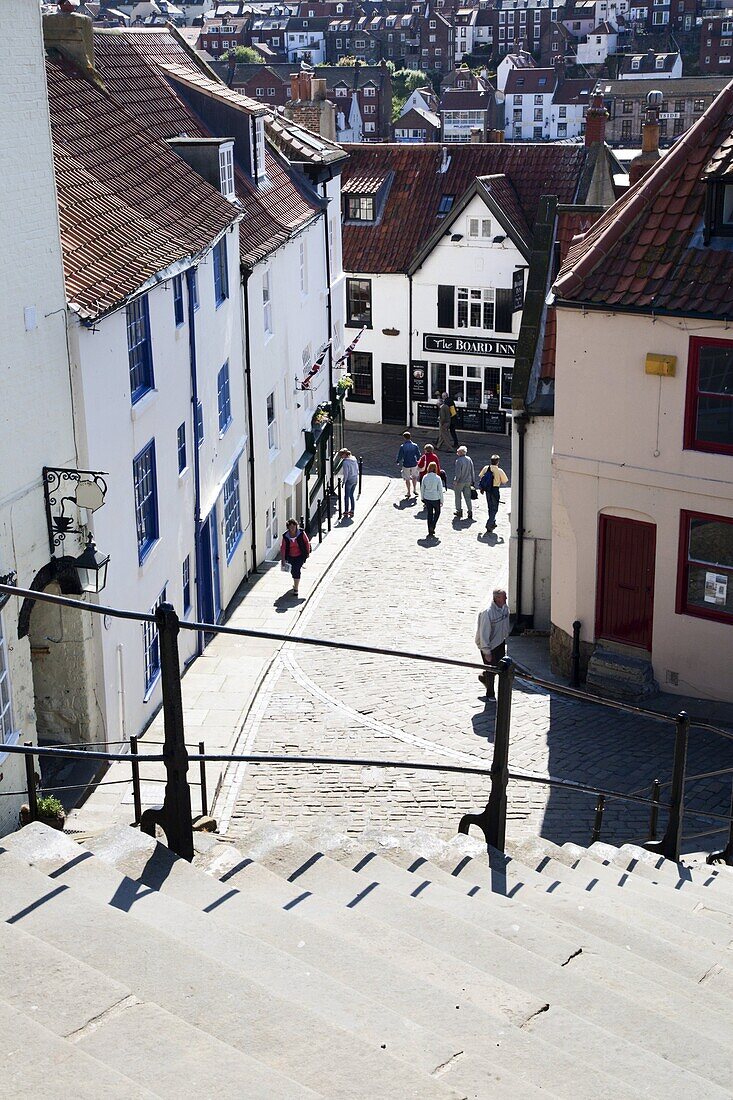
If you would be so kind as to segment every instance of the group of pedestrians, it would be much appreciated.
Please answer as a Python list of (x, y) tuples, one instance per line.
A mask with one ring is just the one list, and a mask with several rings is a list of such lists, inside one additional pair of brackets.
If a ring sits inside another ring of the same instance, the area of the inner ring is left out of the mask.
[[(409, 431), (405, 431), (396, 459), (406, 486), (405, 499), (417, 498), (419, 485), (421, 499), (425, 506), (428, 531), (428, 536), (433, 539), (447, 489), (447, 474), (441, 467), (440, 458), (433, 444), (426, 444), (422, 452), (413, 440)], [(508, 483), (507, 475), (499, 465), (500, 455), (492, 455), (490, 463), (483, 467), (477, 478), (474, 464), (466, 446), (458, 446), (452, 486), (455, 500), (454, 518), (462, 519), (465, 511), (468, 520), (473, 521), (473, 507), (481, 492), (486, 493), (488, 509), (487, 533), (496, 528), (496, 517), (500, 500), (500, 487)]]

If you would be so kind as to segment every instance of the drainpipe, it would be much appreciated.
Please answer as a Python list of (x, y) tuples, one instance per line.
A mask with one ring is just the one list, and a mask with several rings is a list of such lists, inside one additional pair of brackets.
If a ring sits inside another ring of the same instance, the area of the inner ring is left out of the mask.
[[(333, 373), (332, 316), (331, 270), (330, 255), (330, 238), (328, 220), (328, 204), (323, 209), (325, 250), (325, 263), (327, 282), (327, 316), (329, 345), (327, 351), (329, 362), (329, 402), (333, 402), (334, 380)], [(332, 430), (329, 439), (330, 475), (330, 482), (333, 483), (333, 467), (334, 451), (333, 432)], [(323, 181), (322, 187), (324, 201), (328, 203), (327, 188), (327, 181)]]
[[(186, 271), (186, 280), (188, 311), (189, 356), (190, 364), (192, 419), (192, 444), (193, 454), (194, 488), (195, 583), (197, 615), (199, 623), (203, 620), (201, 577), (201, 498), (199, 442), (197, 436), (197, 422), (198, 392), (194, 295), (194, 282), (197, 268), (189, 267)], [(203, 632), (197, 632), (197, 656), (201, 656), (204, 646)]]
[(517, 510), (517, 547), (516, 570), (516, 612), (515, 627), (521, 630), (524, 622), (524, 617), (522, 613), (523, 593), (524, 524), (525, 465), (525, 437), (528, 421), (527, 412), (523, 412), (515, 418), (518, 436), (518, 449)]
[(412, 415), (411, 385), (412, 371), (412, 352), (413, 330), (412, 320), (413, 316), (413, 290), (412, 275), (408, 272), (408, 360), (407, 369), (408, 427), (412, 428), (413, 424)]
[(242, 278), (244, 342), (244, 361), (246, 392), (248, 432), (248, 454), (251, 530), (252, 573), (257, 574), (256, 513), (254, 437), (251, 374), (250, 339), (250, 329), (248, 287), (250, 277), (252, 273), (250, 269), (244, 269)]

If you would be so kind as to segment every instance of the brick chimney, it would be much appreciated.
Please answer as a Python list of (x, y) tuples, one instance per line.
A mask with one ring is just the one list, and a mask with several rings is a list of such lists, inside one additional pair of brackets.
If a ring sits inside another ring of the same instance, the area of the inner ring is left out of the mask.
[(325, 79), (315, 77), (314, 73), (309, 71), (301, 71), (290, 76), (291, 98), (285, 106), (285, 115), (312, 132), (332, 141), (336, 140), (335, 107), (326, 97), (326, 83)]
[(660, 158), (659, 147), (659, 140), (660, 132), (658, 112), (663, 100), (663, 93), (655, 89), (647, 94), (647, 103), (642, 130), (642, 153), (629, 164), (629, 182), (631, 187), (646, 174)]
[(595, 91), (591, 98), (591, 102), (586, 115), (585, 136), (585, 147), (605, 143), (605, 131), (606, 121), (609, 116), (603, 104), (603, 95)]

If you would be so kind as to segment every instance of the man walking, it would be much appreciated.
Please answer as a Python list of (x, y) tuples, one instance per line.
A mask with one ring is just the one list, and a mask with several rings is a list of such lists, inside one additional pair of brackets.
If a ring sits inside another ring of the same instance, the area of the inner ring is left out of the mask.
[(494, 678), (496, 666), (506, 654), (506, 640), (510, 631), (509, 611), (506, 590), (496, 588), (493, 592), (491, 604), (479, 613), (475, 642), (480, 651), (484, 664), (493, 670), (479, 674), (479, 680), (486, 686), (488, 698), (494, 698)]
[(455, 426), (458, 413), (454, 398), (446, 393), (442, 395), (444, 402), (447, 403), (450, 413), (451, 418), (449, 424), (449, 428), (454, 448), (458, 449), (459, 443)]
[(496, 517), (500, 501), (500, 488), (508, 483), (508, 476), (498, 464), (500, 460), (500, 455), (492, 455), (490, 464), (481, 470), (479, 478), (479, 488), (486, 493), (488, 510), (488, 518), (486, 526), (486, 532), (496, 529)]
[(418, 493), (418, 482), (419, 476), (418, 463), (421, 456), (419, 447), (413, 442), (409, 431), (404, 431), (403, 436), (403, 442), (400, 447), (397, 456), (397, 464), (401, 466), (401, 475), (405, 482), (406, 491), (405, 499), (409, 499), (412, 491), (416, 500)]
[(455, 466), (453, 487), (455, 496), (455, 517), (461, 519), (463, 515), (463, 501), (465, 500), (469, 521), (473, 519), (471, 490), (475, 480), (475, 473), (473, 461), (468, 455), (466, 446), (462, 446), (458, 448)]
[(453, 448), (449, 434), (451, 419), (450, 405), (448, 403), (448, 395), (444, 394), (438, 410), (438, 437), (435, 446), (438, 451), (442, 449), (452, 451)]

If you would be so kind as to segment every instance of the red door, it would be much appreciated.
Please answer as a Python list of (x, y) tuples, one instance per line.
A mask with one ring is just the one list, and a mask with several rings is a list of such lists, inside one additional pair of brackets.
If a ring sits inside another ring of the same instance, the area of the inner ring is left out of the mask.
[(604, 638), (652, 650), (652, 639), (656, 530), (655, 525), (619, 517), (600, 515), (596, 623), (596, 639)]

